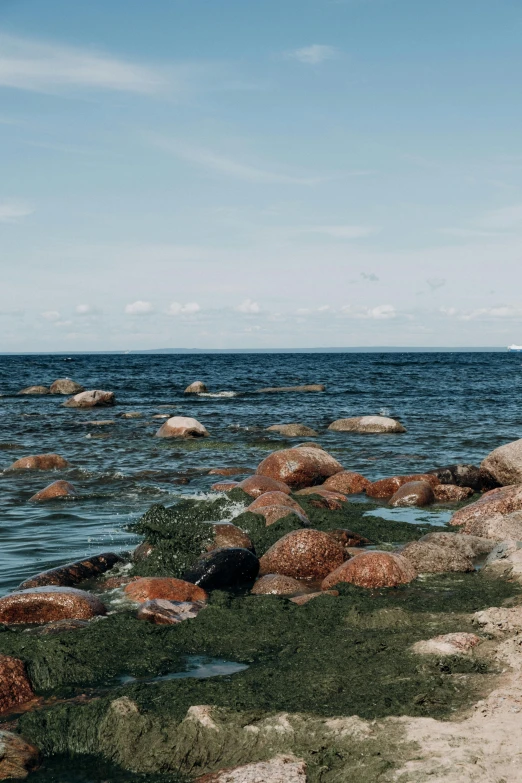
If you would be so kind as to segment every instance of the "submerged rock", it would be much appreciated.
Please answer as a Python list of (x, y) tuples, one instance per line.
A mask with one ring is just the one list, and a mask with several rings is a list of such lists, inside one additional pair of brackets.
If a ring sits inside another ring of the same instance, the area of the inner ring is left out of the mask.
[(504, 486), (522, 483), (522, 438), (499, 447), (490, 453), (481, 463), (481, 468), (491, 474), (498, 483)]
[(5, 731), (0, 730), (0, 780), (15, 779), (25, 779), (29, 773), (37, 769), (40, 763), (40, 753), (38, 749), (23, 739), (20, 735)]
[(5, 655), (0, 655), (0, 714), (17, 705), (26, 703), (35, 697), (26, 673), (24, 664), (20, 659)]
[(303, 760), (289, 755), (279, 755), (269, 760), (244, 765), (226, 769), (197, 778), (195, 783), (307, 783), (306, 766)]
[(319, 434), (316, 431), (305, 425), (297, 423), (292, 423), (290, 424), (282, 424), (272, 425), (267, 428), (267, 431), (271, 431), (276, 432), (287, 437), (315, 437)]
[(102, 390), (91, 390), (78, 393), (62, 404), (64, 407), (81, 408), (86, 408), (110, 406), (115, 404), (115, 395), (113, 392)]
[(321, 449), (306, 447), (287, 449), (274, 452), (262, 461), (257, 469), (257, 475), (266, 476), (285, 483), (293, 489), (298, 489), (322, 483), (331, 476), (343, 470), (342, 465), (329, 454)]
[(470, 487), (462, 487), (451, 484), (440, 484), (433, 488), (433, 493), (436, 501), (441, 502), (461, 502), (469, 498), (474, 494), (474, 490)]
[(359, 473), (350, 471), (341, 471), (327, 479), (322, 486), (324, 489), (338, 491), (346, 495), (355, 494), (366, 492), (367, 488), (371, 486), (371, 482)]
[(436, 476), (428, 474), (412, 474), (410, 475), (401, 475), (384, 478), (372, 483), (366, 489), (366, 494), (370, 497), (380, 499), (392, 497), (402, 486), (408, 483), (416, 481), (427, 481), (433, 489), (440, 482)]
[(321, 579), (344, 562), (344, 552), (342, 546), (331, 538), (328, 534), (315, 530), (303, 529), (290, 532), (274, 543), (260, 559), (260, 574), (272, 574), (276, 573), (301, 579)]
[(462, 487), (470, 487), (476, 492), (488, 491), (498, 486), (499, 484), (488, 471), (471, 464), (456, 464), (440, 468), (429, 472), (438, 478), (441, 484), (453, 484)]
[(14, 462), (7, 470), (52, 470), (65, 468), (69, 466), (69, 463), (62, 457), (56, 454), (51, 453), (49, 454), (32, 455), (30, 456), (24, 457)]
[(68, 378), (56, 379), (51, 385), (49, 393), (54, 394), (73, 395), (84, 392), (84, 387)]
[(60, 567), (42, 572), (26, 580), (20, 585), (19, 590), (25, 590), (31, 588), (52, 585), (65, 587), (74, 585), (102, 574), (113, 568), (116, 564), (122, 562), (122, 558), (114, 553), (108, 552), (79, 561), (73, 562)]
[(390, 506), (395, 507), (409, 507), (414, 506), (421, 507), (432, 504), (435, 499), (432, 488), (428, 482), (424, 481), (412, 481), (405, 484), (397, 490), (390, 500)]
[(156, 437), (167, 438), (186, 438), (209, 437), (209, 433), (203, 425), (195, 419), (190, 417), (175, 416), (169, 418), (160, 428), (156, 433)]
[(29, 498), (30, 501), (39, 502), (55, 499), (61, 497), (75, 496), (76, 492), (74, 486), (65, 480), (59, 480), (52, 483)]
[(195, 381), (185, 388), (184, 393), (187, 394), (194, 394), (207, 393), (208, 389), (204, 383), (200, 381)]
[(286, 483), (264, 475), (252, 475), (240, 482), (237, 486), (244, 492), (252, 497), (256, 498), (265, 493), (270, 492), (281, 492), (288, 495), (291, 493), (291, 489)]
[(433, 542), (427, 541), (415, 541), (408, 544), (401, 550), (400, 554), (410, 562), (419, 573), (467, 572), (474, 571), (473, 559), (457, 549), (447, 546), (440, 546)]
[(326, 390), (326, 386), (322, 384), (310, 384), (306, 385), (291, 386), (281, 387), (270, 387), (257, 390), (257, 393), (264, 393), (287, 392), (322, 392)]
[(259, 573), (259, 560), (251, 551), (245, 548), (224, 548), (211, 551), (202, 555), (183, 576), (184, 580), (191, 582), (205, 590), (225, 589), (254, 581)]
[(98, 615), (106, 615), (106, 609), (103, 603), (93, 595), (84, 591), (73, 588), (49, 586), (29, 589), (10, 594), (0, 598), (0, 623), (11, 624), (40, 624), (63, 619), (90, 619)]
[(135, 419), (142, 418), (143, 414), (139, 412), (135, 411), (130, 411), (132, 412), (125, 412), (121, 414), (121, 418), (126, 419)]
[(415, 654), (440, 655), (446, 656), (461, 655), (466, 655), (482, 640), (476, 635), (471, 633), (459, 632), (440, 635), (428, 640), (419, 641), (413, 645), (412, 650)]
[(145, 577), (136, 579), (129, 583), (124, 587), (124, 591), (127, 596), (138, 603), (142, 603), (158, 599), (164, 599), (168, 601), (183, 602), (206, 601), (208, 597), (207, 593), (200, 587), (190, 582), (170, 577)]
[(258, 579), (252, 588), (251, 593), (257, 595), (295, 595), (301, 593), (310, 593), (310, 588), (297, 580), (291, 577), (279, 574), (266, 574)]
[(449, 524), (455, 526), (463, 526), (464, 532), (469, 532), (475, 534), (479, 534), (475, 525), (479, 520), (484, 520), (495, 515), (506, 515), (516, 511), (522, 510), (522, 484), (521, 484), (494, 489), (486, 493), (477, 501), (461, 509), (454, 514)]
[(239, 483), (234, 481), (228, 481), (226, 482), (218, 482), (211, 485), (211, 490), (221, 492), (227, 492), (239, 486)]
[(181, 602), (157, 598), (143, 603), (137, 613), (137, 618), (158, 625), (172, 625), (186, 620), (195, 618), (199, 612), (203, 608), (203, 604), (198, 602)]
[(329, 425), (328, 429), (333, 431), (344, 432), (371, 433), (403, 433), (407, 431), (402, 424), (396, 420), (388, 417), (375, 415), (376, 416), (361, 416), (336, 420)]
[(339, 583), (346, 582), (354, 584), (360, 587), (372, 588), (393, 587), (411, 582), (417, 577), (417, 573), (413, 565), (405, 558), (398, 554), (375, 551), (368, 551), (357, 555), (344, 563), (326, 576), (321, 585), (322, 590), (326, 590), (333, 587)]
[(246, 474), (252, 474), (253, 470), (249, 468), (241, 466), (235, 466), (231, 467), (215, 468), (209, 470), (208, 475), (230, 476)]
[(45, 386), (39, 385), (27, 387), (18, 392), (18, 395), (45, 395), (50, 393), (50, 388)]

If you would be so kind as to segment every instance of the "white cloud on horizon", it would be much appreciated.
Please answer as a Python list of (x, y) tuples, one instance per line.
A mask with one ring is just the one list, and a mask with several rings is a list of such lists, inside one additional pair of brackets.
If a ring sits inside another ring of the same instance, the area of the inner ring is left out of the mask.
[(147, 315), (153, 312), (153, 306), (151, 302), (139, 300), (133, 303), (127, 304), (124, 309), (124, 313), (128, 315)]
[(335, 59), (338, 55), (338, 51), (334, 46), (316, 44), (312, 44), (286, 53), (287, 58), (296, 60), (304, 64), (312, 65), (316, 65), (328, 60)]
[(80, 315), (87, 315), (91, 313), (93, 308), (88, 304), (78, 304), (75, 309), (75, 312)]
[(261, 312), (261, 308), (258, 303), (254, 301), (248, 298), (235, 308), (237, 312), (245, 314), (257, 314)]
[(192, 315), (202, 310), (199, 304), (195, 302), (190, 302), (185, 304), (181, 304), (177, 302), (172, 302), (167, 310), (167, 315)]
[(33, 214), (34, 210), (30, 205), (24, 202), (12, 200), (0, 201), (0, 223), (14, 223), (27, 216)]
[(58, 311), (46, 311), (41, 313), (41, 317), (48, 321), (52, 322), (57, 321), (60, 319), (60, 312)]

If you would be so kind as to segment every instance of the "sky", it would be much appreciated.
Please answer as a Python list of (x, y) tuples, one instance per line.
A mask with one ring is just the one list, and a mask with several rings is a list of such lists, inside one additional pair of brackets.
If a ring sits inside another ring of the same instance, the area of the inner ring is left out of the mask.
[(285, 0), (108, 0), (0, 0), (0, 351), (71, 351), (170, 348), (297, 348), (359, 346), (502, 346), (522, 342), (522, 4), (517, 0)]

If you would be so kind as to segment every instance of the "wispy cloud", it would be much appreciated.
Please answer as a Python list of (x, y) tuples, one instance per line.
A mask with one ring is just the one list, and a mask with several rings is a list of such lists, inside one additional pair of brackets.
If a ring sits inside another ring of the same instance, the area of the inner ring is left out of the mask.
[(153, 306), (151, 302), (140, 300), (133, 303), (127, 304), (124, 309), (124, 313), (128, 315), (147, 315), (153, 312)]
[(387, 320), (397, 317), (397, 310), (392, 304), (384, 304), (373, 307), (355, 307), (351, 305), (347, 305), (341, 308), (341, 313), (346, 316), (353, 318), (360, 319)]
[(293, 59), (305, 64), (314, 65), (319, 64), (327, 60), (333, 59), (338, 56), (338, 51), (334, 46), (315, 44), (313, 44), (308, 46), (287, 52), (286, 55), (288, 58)]
[(185, 304), (181, 304), (177, 302), (172, 302), (167, 310), (167, 315), (193, 315), (200, 311), (201, 309), (200, 305), (195, 302), (190, 302)]
[(235, 308), (238, 312), (246, 314), (257, 314), (261, 312), (261, 308), (258, 303), (248, 298)]
[(46, 93), (73, 87), (80, 88), (92, 88), (140, 93), (154, 93), (166, 85), (165, 76), (160, 70), (107, 55), (99, 52), (8, 35), (0, 35), (0, 86)]
[(522, 308), (518, 306), (504, 305), (498, 305), (498, 306), (478, 308), (471, 310), (462, 310), (452, 307), (441, 307), (440, 312), (449, 317), (464, 321), (481, 320), (514, 319), (518, 319), (522, 318)]
[(4, 201), (0, 201), (0, 222), (5, 223), (13, 223), (33, 213), (34, 209), (26, 203), (12, 200), (6, 200)]

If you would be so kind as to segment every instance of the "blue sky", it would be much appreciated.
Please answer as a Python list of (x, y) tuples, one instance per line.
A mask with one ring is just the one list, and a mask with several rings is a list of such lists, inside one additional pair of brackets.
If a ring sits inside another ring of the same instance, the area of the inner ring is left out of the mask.
[(431, 4), (400, 0), (91, 0), (0, 0), (0, 351), (120, 349), (170, 347), (240, 348), (338, 346), (499, 346), (522, 341), (522, 100), (522, 5), (514, 0), (440, 0)]

